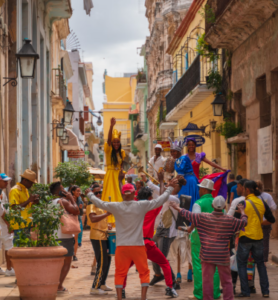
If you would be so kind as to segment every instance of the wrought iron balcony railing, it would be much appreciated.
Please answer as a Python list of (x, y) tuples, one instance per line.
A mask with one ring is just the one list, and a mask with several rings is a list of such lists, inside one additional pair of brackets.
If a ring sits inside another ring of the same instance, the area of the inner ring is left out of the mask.
[(56, 68), (58, 69), (52, 69), (52, 92), (63, 99), (64, 103), (66, 103), (67, 97), (67, 88), (65, 84), (63, 73), (60, 68)]

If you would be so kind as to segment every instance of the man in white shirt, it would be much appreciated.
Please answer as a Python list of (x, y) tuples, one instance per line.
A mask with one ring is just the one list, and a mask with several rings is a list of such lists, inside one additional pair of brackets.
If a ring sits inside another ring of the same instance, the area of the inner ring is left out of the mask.
[(165, 162), (166, 160), (161, 154), (163, 150), (162, 146), (159, 144), (158, 143), (155, 147), (155, 155), (150, 159), (149, 164), (151, 165), (149, 170), (150, 176), (151, 174), (154, 178), (158, 179), (158, 177), (157, 173), (159, 172), (160, 168), (164, 168)]
[(234, 216), (237, 207), (239, 203), (245, 200), (244, 191), (244, 183), (248, 180), (246, 179), (242, 179), (238, 181), (237, 186), (237, 193), (240, 197), (233, 199), (234, 200), (230, 203), (230, 207), (228, 212), (227, 215)]
[(6, 260), (7, 264), (7, 268), (5, 272), (0, 266), (0, 275), (11, 276), (15, 276), (15, 273), (11, 263), (10, 257), (8, 254), (8, 250), (10, 250), (13, 246), (13, 240), (14, 236), (13, 233), (10, 233), (9, 223), (5, 220), (5, 216), (6, 210), (4, 206), (4, 205), (9, 203), (8, 199), (3, 189), (7, 188), (8, 182), (12, 180), (12, 178), (8, 177), (5, 173), (1, 173), (0, 176), (0, 188), (1, 192), (0, 199), (0, 222), (1, 230), (0, 243), (0, 247), (2, 247), (2, 243), (4, 245), (5, 255)]

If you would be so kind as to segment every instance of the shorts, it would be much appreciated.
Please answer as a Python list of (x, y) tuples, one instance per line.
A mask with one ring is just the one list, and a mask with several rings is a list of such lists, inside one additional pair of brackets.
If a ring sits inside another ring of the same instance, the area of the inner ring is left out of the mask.
[(68, 239), (57, 239), (56, 241), (60, 242), (60, 246), (64, 247), (69, 252), (63, 256), (68, 257), (70, 257), (74, 255), (74, 248), (75, 240), (74, 238), (70, 238)]
[(13, 234), (7, 234), (3, 236), (0, 236), (0, 247), (1, 249), (3, 243), (4, 246), (4, 250), (7, 251), (13, 248), (13, 238), (14, 238)]

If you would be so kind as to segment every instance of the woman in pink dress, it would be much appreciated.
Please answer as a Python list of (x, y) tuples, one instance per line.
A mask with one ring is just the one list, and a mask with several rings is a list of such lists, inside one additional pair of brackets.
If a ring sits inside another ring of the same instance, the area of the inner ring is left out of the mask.
[(208, 164), (214, 168), (219, 169), (225, 172), (228, 171), (217, 164), (213, 162), (212, 162), (206, 158), (206, 154), (204, 152), (198, 153), (196, 151), (196, 146), (197, 144), (195, 139), (193, 138), (189, 138), (187, 139), (187, 143), (186, 145), (188, 149), (188, 153), (186, 154), (189, 158), (192, 164), (193, 170), (198, 180), (200, 179), (199, 176), (199, 170), (201, 162), (204, 162)]

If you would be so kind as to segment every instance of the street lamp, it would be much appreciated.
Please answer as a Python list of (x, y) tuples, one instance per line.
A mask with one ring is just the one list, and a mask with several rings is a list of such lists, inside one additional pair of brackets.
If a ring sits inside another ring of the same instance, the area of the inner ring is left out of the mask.
[(59, 123), (58, 125), (57, 123), (56, 132), (57, 137), (62, 137), (64, 132), (64, 124), (63, 123)]
[(63, 138), (63, 141), (62, 141), (64, 145), (67, 145), (69, 142), (69, 136), (66, 136), (64, 140)]
[(35, 72), (37, 60), (39, 59), (39, 55), (36, 52), (31, 43), (31, 40), (27, 39), (24, 39), (24, 44), (18, 53), (16, 53), (16, 77), (12, 78), (6, 77), (3, 78), (9, 80), (2, 86), (4, 86), (10, 82), (14, 88), (17, 84), (18, 72), (18, 62), (20, 67), (20, 72), (21, 78), (28, 79), (33, 79), (35, 76)]
[(102, 125), (102, 120), (100, 116), (98, 116), (97, 125), (100, 126)]
[(67, 136), (67, 131), (68, 130), (64, 129), (63, 134), (60, 138), (61, 140), (65, 140)]
[(66, 105), (67, 106), (63, 109), (64, 123), (67, 124), (71, 124), (72, 119), (73, 115), (74, 111), (75, 112), (73, 107), (70, 101), (68, 99)]
[(224, 104), (225, 104), (225, 99), (223, 95), (221, 94), (217, 94), (213, 102), (211, 103), (213, 107), (213, 110), (214, 116), (222, 116)]

